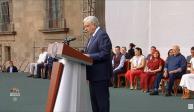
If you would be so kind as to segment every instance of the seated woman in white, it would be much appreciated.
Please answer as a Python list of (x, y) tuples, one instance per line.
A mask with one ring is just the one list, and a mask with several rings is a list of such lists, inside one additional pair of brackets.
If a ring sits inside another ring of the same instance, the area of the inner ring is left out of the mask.
[(184, 99), (188, 99), (192, 96), (190, 96), (190, 91), (194, 91), (194, 59), (193, 57), (190, 61), (191, 65), (191, 72), (188, 74), (184, 74), (181, 79), (180, 84), (180, 85), (183, 89), (183, 94), (182, 98)]

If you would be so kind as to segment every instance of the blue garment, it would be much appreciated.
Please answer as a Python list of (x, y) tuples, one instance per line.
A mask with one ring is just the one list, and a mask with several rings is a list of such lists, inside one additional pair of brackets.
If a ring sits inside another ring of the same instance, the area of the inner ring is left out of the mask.
[(107, 33), (101, 29), (100, 29), (96, 32), (95, 36), (92, 37), (90, 43), (86, 48), (85, 53), (90, 55), (90, 56), (93, 60), (93, 65), (91, 66), (86, 66), (87, 76), (87, 80), (91, 81), (95, 81), (110, 80), (110, 79), (112, 75), (112, 59), (111, 55), (112, 45), (109, 37)]
[(12, 66), (12, 72), (10, 68), (11, 68), (10, 65), (7, 69), (7, 72), (11, 73), (14, 72), (18, 72), (18, 70), (16, 66)]
[(169, 72), (170, 71), (178, 70), (178, 72), (171, 74), (173, 73), (169, 73), (168, 75), (169, 81), (167, 89), (168, 89), (168, 93), (171, 93), (172, 92), (172, 88), (174, 84), (174, 80), (178, 78), (181, 78), (183, 74), (187, 73), (186, 72), (187, 64), (187, 62), (185, 58), (182, 54), (179, 54), (175, 56), (171, 56), (167, 58), (164, 68), (166, 70)]
[[(46, 60), (45, 71), (45, 75), (47, 79), (48, 75), (51, 75), (50, 73), (51, 73), (54, 60), (55, 62), (56, 60), (56, 59), (50, 56), (48, 56)], [(48, 74), (48, 73), (49, 73), (49, 74)]]
[(163, 74), (161, 73), (157, 73), (156, 76), (156, 80), (154, 82), (154, 91), (157, 91), (158, 93), (158, 89), (162, 78), (163, 78)]
[(180, 68), (180, 71), (178, 72), (182, 73), (186, 72), (187, 63), (185, 57), (181, 54), (177, 54), (179, 55), (173, 56), (168, 57), (165, 63), (164, 69), (167, 69), (165, 70), (170, 71), (175, 70)]
[[(169, 81), (168, 84), (167, 89), (169, 93), (171, 93), (173, 85), (174, 85), (174, 80), (178, 78), (181, 78), (182, 76), (186, 71), (186, 67), (187, 63), (185, 57), (183, 55), (179, 54), (175, 56), (172, 56), (168, 57), (165, 63), (164, 70), (165, 68), (168, 72), (171, 71), (175, 70), (180, 69), (180, 71), (176, 73), (172, 74), (168, 74)], [(161, 73), (157, 74), (156, 79), (154, 83), (154, 90), (157, 91), (158, 91), (159, 86), (160, 82), (163, 77), (163, 74), (159, 74)]]
[(48, 56), (46, 62), (48, 63), (46, 64), (51, 64), (52, 66), (54, 59), (54, 58), (50, 56)]
[(109, 112), (110, 110), (109, 90), (109, 82), (112, 76), (112, 55), (111, 57), (112, 45), (110, 39), (107, 33), (101, 29), (98, 29), (97, 27), (96, 31), (97, 31), (90, 40), (86, 48), (85, 53), (90, 55), (90, 56), (93, 60), (93, 65), (89, 66), (86, 66), (86, 76), (88, 81), (89, 79), (89, 85), (90, 93), (92, 108), (93, 112)]

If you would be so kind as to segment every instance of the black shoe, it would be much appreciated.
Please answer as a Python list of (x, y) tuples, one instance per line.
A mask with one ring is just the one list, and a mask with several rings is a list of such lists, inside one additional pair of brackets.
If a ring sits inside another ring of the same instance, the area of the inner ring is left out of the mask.
[(168, 96), (166, 97), (171, 96), (172, 96), (172, 94), (168, 92), (168, 93), (165, 94), (165, 96)]
[(119, 88), (117, 86), (113, 86), (115, 88)]
[(113, 85), (111, 81), (109, 83), (109, 87), (113, 87)]
[(117, 88), (117, 84), (113, 84), (113, 87), (116, 88)]
[(28, 77), (33, 77), (32, 73), (31, 75), (26, 76)]
[(47, 77), (43, 77), (42, 79), (47, 79)]
[(41, 78), (41, 77), (36, 75), (32, 78)]
[(158, 91), (154, 91), (149, 94), (151, 95), (159, 95)]

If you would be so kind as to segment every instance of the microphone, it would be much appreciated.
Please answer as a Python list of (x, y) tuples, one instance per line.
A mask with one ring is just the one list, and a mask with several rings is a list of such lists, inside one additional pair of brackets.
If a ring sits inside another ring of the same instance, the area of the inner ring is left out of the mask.
[(76, 40), (76, 38), (69, 38), (71, 39), (67, 40), (69, 42)]
[(63, 43), (65, 43), (69, 45), (70, 42), (76, 40), (76, 38), (68, 38), (66, 36)]

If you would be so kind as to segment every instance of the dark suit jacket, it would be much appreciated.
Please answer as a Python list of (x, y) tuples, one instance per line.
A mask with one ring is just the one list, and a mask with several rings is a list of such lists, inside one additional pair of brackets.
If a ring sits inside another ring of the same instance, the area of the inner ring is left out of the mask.
[(87, 80), (92, 81), (97, 81), (110, 80), (110, 79), (112, 75), (112, 64), (111, 60), (112, 60), (111, 54), (112, 46), (110, 39), (107, 33), (100, 28), (96, 33), (94, 37), (92, 38), (91, 39), (89, 46), (86, 47), (85, 52), (86, 53), (90, 55), (93, 60), (93, 65), (91, 66), (86, 66), (87, 78)]
[[(13, 66), (12, 72), (18, 72), (17, 67)], [(10, 65), (7, 69), (7, 72), (10, 72)]]

